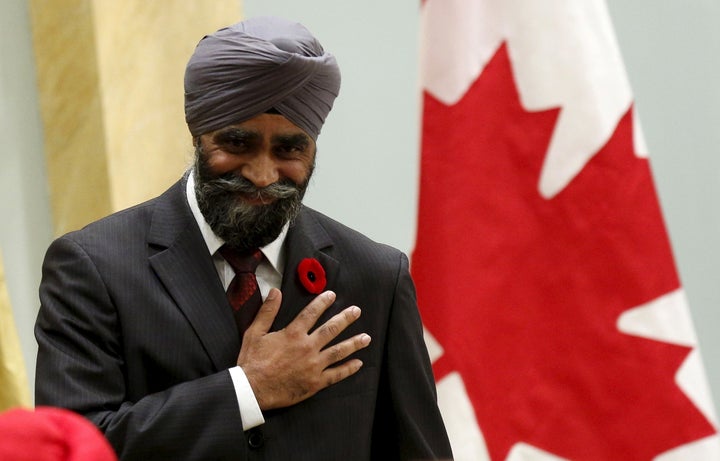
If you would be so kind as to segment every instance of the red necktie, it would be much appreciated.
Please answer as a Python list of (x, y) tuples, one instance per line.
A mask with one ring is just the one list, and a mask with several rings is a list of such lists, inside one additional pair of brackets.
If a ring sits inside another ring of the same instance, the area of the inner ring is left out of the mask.
[(241, 252), (224, 245), (218, 250), (224, 259), (228, 262), (235, 272), (235, 276), (228, 287), (227, 292), (228, 299), (232, 307), (235, 319), (241, 339), (244, 332), (253, 320), (262, 303), (262, 299), (255, 275), (255, 271), (263, 257), (262, 252), (258, 249)]

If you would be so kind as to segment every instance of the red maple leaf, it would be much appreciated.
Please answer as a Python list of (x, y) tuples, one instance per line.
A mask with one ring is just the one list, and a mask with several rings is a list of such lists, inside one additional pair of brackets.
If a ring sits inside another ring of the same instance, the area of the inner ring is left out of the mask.
[(549, 200), (538, 194), (539, 175), (559, 109), (531, 113), (524, 110), (519, 101), (507, 52), (503, 45), (460, 102), (449, 107), (425, 93), (418, 233), (412, 264), (423, 322), (444, 349), (444, 355), (433, 365), (438, 380), (452, 370), (461, 373), (492, 460), (504, 460), (513, 444), (523, 442), (572, 460), (647, 460), (669, 449), (714, 433), (713, 427), (674, 383), (675, 373), (691, 349), (621, 333), (616, 326), (621, 313), (677, 289), (680, 285), (647, 161), (634, 155), (630, 110), (619, 123), (613, 136), (564, 190)]

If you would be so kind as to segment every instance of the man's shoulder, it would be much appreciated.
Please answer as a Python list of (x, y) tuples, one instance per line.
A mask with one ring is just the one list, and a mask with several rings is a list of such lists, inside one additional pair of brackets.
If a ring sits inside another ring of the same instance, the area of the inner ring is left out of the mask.
[(100, 236), (106, 239), (117, 239), (123, 237), (128, 237), (139, 232), (144, 232), (149, 227), (158, 208), (163, 208), (181, 210), (183, 206), (184, 195), (179, 181), (160, 195), (149, 199), (143, 202), (112, 213), (89, 223), (79, 229), (69, 232), (62, 237), (77, 240), (86, 240), (90, 238), (96, 238)]

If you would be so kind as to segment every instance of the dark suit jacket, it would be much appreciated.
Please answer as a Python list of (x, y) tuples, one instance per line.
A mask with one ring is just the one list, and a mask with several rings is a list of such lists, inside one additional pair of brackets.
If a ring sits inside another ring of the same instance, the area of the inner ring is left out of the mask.
[(46, 255), (40, 289), (41, 306), (35, 330), (39, 347), (36, 380), (36, 404), (66, 407), (85, 415), (102, 429), (123, 460), (305, 460), (434, 459), (451, 457), (448, 439), (436, 403), (435, 386), (425, 345), (407, 258), (397, 250), (376, 243), (313, 210), (304, 208), (287, 235), (287, 258), (282, 287), (283, 303), (272, 329), (283, 328), (314, 297), (300, 285), (295, 269), (302, 258), (315, 256), (327, 271), (327, 289), (337, 292), (337, 300), (320, 322), (352, 304), (362, 307), (362, 316), (339, 337), (338, 341), (364, 331), (373, 337), (370, 346), (354, 355), (365, 363), (358, 373), (296, 405), (264, 413), (266, 423), (244, 433), (228, 368), (235, 365), (240, 345), (231, 310), (211, 258), (186, 200), (181, 180), (160, 197), (113, 215), (53, 241)]

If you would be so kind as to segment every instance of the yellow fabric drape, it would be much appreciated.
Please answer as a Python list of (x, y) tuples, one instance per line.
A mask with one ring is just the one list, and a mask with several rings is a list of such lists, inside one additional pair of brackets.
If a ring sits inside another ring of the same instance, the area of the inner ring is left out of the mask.
[(6, 287), (1, 253), (0, 255), (0, 412), (12, 407), (21, 406), (29, 407), (31, 403), (26, 371), (9, 297)]
[(180, 177), (192, 158), (193, 150), (190, 135), (184, 120), (183, 83), (185, 66), (197, 43), (204, 35), (240, 20), (241, 4), (239, 0), (168, 0), (158, 1), (136, 0), (29, 0), (30, 9), (49, 185), (55, 236), (76, 229), (111, 212), (133, 205), (160, 193)]

